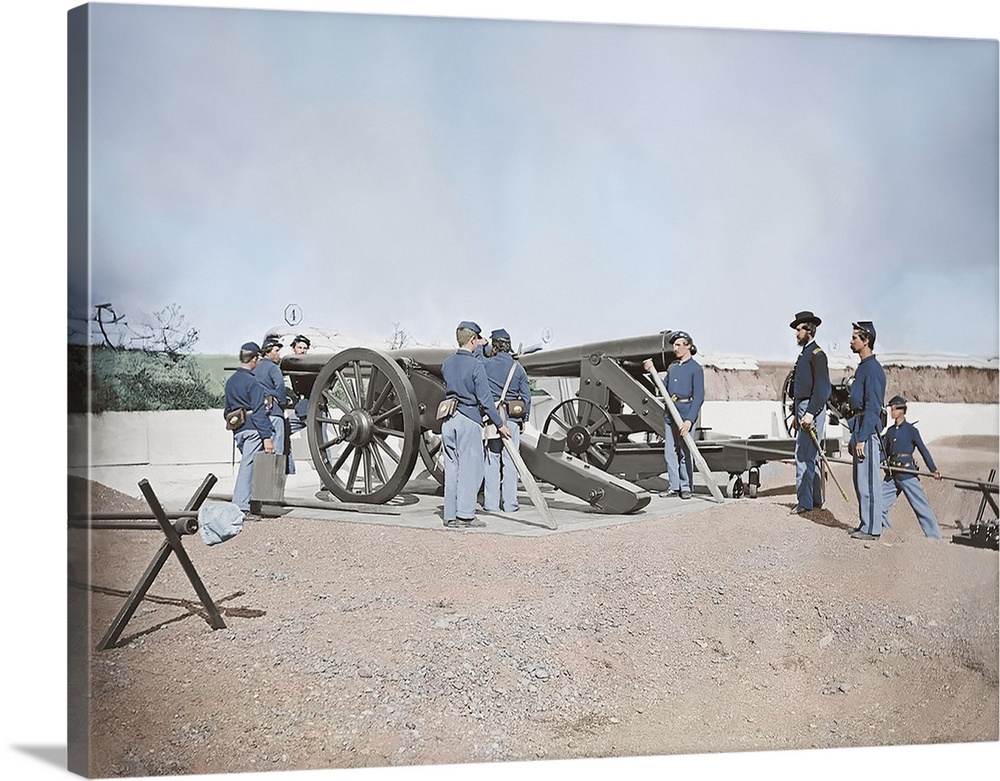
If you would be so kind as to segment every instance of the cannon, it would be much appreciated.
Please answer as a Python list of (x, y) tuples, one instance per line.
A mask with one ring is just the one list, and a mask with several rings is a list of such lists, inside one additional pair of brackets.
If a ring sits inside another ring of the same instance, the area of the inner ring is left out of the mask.
[[(306, 426), (311, 458), (325, 487), (341, 501), (382, 504), (393, 499), (407, 484), (419, 458), (438, 483), (443, 483), (439, 430), (433, 414), (446, 393), (440, 365), (455, 349), (422, 347), (381, 351), (355, 346), (330, 355), (315, 354), (283, 356), (281, 365), (295, 392), (310, 399)], [(520, 453), (533, 476), (587, 502), (601, 512), (625, 514), (642, 508), (651, 500), (648, 492), (634, 483), (663, 473), (664, 408), (641, 362), (651, 357), (657, 370), (664, 370), (674, 359), (667, 332), (538, 352), (518, 357), (530, 378), (555, 377), (578, 381), (576, 395), (559, 403), (547, 416), (540, 429), (529, 427), (521, 438)], [(744, 439), (697, 428), (698, 448), (713, 472), (728, 474), (727, 492), (730, 497), (756, 497), (760, 466), (773, 459), (792, 457), (794, 440), (759, 437)], [(839, 440), (825, 441), (831, 453), (839, 451)]]

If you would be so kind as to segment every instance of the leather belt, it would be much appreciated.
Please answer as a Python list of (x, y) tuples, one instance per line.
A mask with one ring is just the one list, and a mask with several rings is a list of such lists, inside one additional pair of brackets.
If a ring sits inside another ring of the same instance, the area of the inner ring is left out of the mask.
[(675, 395), (671, 395), (672, 401), (677, 402), (689, 402), (693, 401), (693, 397), (684, 398), (680, 398)]

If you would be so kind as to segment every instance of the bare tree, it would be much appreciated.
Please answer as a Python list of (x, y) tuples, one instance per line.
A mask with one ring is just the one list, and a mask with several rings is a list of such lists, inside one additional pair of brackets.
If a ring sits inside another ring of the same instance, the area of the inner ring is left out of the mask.
[(120, 322), (122, 327), (127, 326), (123, 317), (116, 314), (111, 303), (109, 302), (95, 305), (95, 313), (94, 320), (97, 324), (105, 344), (112, 349), (121, 349), (122, 345), (121, 340), (121, 330), (117, 328), (117, 343), (113, 343), (111, 338), (108, 333), (108, 326), (117, 326)]
[(393, 336), (387, 341), (390, 350), (400, 349), (406, 346), (410, 343), (411, 338), (409, 334), (399, 322), (393, 322)]
[(116, 313), (111, 303), (96, 304), (95, 320), (104, 343), (115, 350), (130, 349), (173, 356), (177, 356), (189, 352), (198, 340), (200, 332), (188, 324), (184, 315), (177, 304), (172, 304), (153, 313), (154, 322), (145, 322), (134, 328), (127, 321), (124, 316)]

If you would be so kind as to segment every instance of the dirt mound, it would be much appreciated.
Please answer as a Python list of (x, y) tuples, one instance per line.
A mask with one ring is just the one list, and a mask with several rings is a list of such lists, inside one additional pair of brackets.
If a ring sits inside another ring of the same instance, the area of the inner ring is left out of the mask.
[[(891, 394), (902, 393), (909, 401), (930, 402), (996, 404), (1000, 398), (1000, 381), (997, 370), (977, 367), (907, 367), (890, 365), (884, 367), (887, 381), (887, 392)], [(760, 362), (756, 370), (705, 368), (706, 399), (713, 401), (751, 401), (780, 400), (785, 381), (793, 366), (789, 363), (776, 363)], [(841, 383), (853, 375), (853, 371), (830, 370), (833, 383)]]
[[(788, 515), (795, 500), (793, 466), (768, 464), (760, 497), (715, 505), (702, 499), (705, 510), (678, 516), (648, 514), (618, 525), (531, 538), (443, 530), (435, 516), (421, 529), (287, 517), (248, 524), (238, 536), (218, 547), (186, 539), (185, 547), (223, 615), (227, 627), (213, 632), (178, 562), (168, 562), (114, 649), (92, 653), (89, 700), (93, 777), (361, 767), (826, 747), (997, 741), (998, 737), (998, 573), (996, 552), (948, 542), (980, 504), (977, 492), (956, 490), (948, 481), (923, 480), (946, 539), (926, 540), (904, 498), (891, 509), (892, 529), (875, 542), (850, 540), (858, 509), (828, 484), (827, 506), (809, 518)], [(87, 572), (93, 650), (164, 537), (159, 532), (91, 533), (93, 568)], [(996, 465), (995, 444), (956, 436), (957, 446), (932, 449), (943, 473), (979, 474)], [(101, 510), (136, 502), (96, 484), (87, 491)], [(833, 464), (841, 484), (851, 491), (850, 465)], [(71, 542), (86, 533), (71, 528)]]
[(142, 501), (100, 483), (74, 476), (69, 476), (67, 500), (68, 510), (71, 515), (83, 515), (89, 512), (111, 512), (142, 511), (149, 512), (148, 506)]
[(932, 444), (936, 447), (949, 447), (953, 448), (975, 450), (996, 453), (1000, 442), (999, 436), (987, 435), (961, 435), (957, 436), (947, 436), (936, 439)]

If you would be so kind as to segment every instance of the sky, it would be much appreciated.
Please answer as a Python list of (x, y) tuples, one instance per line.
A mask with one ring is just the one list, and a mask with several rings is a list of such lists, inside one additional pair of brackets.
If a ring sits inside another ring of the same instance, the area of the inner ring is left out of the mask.
[(398, 324), (418, 343), (450, 345), (460, 319), (507, 329), (518, 343), (558, 346), (679, 329), (690, 331), (701, 351), (788, 360), (795, 352), (791, 316), (808, 308), (823, 318), (819, 340), (846, 350), (852, 320), (875, 321), (882, 351), (998, 355), (998, 53), (996, 39), (774, 31), (655, 25), (96, 4), (90, 7), (89, 244), (69, 260), (73, 269), (90, 268), (89, 291), (70, 274), (70, 318), (85, 318), (95, 303), (110, 302), (134, 324), (173, 304), (200, 333), (197, 352), (228, 352), (282, 322), (290, 304), (302, 314), (294, 327), (335, 329), (389, 338)]

